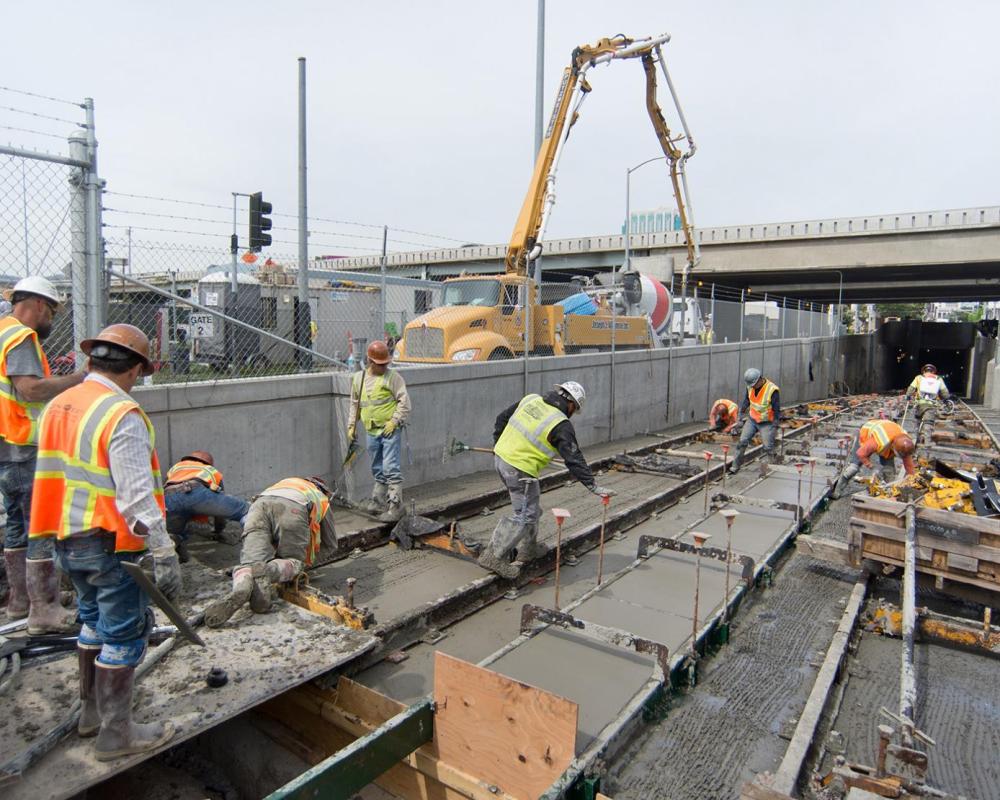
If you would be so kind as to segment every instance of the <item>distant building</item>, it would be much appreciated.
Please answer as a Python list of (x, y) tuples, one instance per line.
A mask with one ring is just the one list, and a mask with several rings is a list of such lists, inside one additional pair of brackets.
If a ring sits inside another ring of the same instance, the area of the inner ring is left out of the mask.
[[(630, 229), (632, 234), (657, 233), (682, 230), (680, 216), (671, 208), (662, 207), (656, 209), (631, 212), (631, 224)], [(621, 233), (626, 234), (626, 224), (624, 221), (621, 226)]]

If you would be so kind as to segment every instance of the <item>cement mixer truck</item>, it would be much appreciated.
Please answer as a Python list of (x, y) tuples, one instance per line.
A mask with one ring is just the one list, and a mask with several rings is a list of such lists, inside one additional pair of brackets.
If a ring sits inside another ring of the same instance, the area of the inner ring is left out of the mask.
[[(591, 90), (585, 74), (595, 66), (617, 60), (640, 58), (646, 78), (646, 108), (667, 164), (689, 255), (681, 282), (686, 282), (689, 270), (697, 263), (697, 246), (687, 211), (685, 163), (696, 150), (671, 84), (671, 94), (685, 134), (672, 136), (656, 99), (656, 68), (658, 64), (670, 84), (661, 49), (669, 35), (636, 40), (620, 35), (576, 48), (562, 78), (551, 117), (540, 147), (529, 187), (508, 244), (504, 274), (466, 276), (445, 280), (442, 305), (408, 323), (396, 348), (395, 359), (403, 363), (445, 363), (507, 359), (523, 354), (559, 355), (593, 349), (658, 347), (669, 323), (673, 305), (668, 291), (659, 281), (629, 270), (612, 276), (608, 286), (600, 282), (556, 303), (541, 302), (536, 265), (542, 253), (541, 241), (555, 202), (556, 171), (564, 146), (584, 100)], [(687, 141), (687, 151), (682, 151), (677, 143)]]

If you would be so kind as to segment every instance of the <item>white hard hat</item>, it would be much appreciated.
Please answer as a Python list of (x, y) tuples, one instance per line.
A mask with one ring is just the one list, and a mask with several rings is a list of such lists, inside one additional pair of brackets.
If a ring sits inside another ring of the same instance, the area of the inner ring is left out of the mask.
[(12, 296), (20, 292), (40, 296), (56, 303), (62, 303), (62, 299), (54, 285), (46, 278), (39, 276), (29, 276), (18, 281), (13, 288), (12, 292)]
[(561, 391), (572, 399), (576, 405), (578, 409), (582, 411), (586, 396), (584, 388), (578, 382), (572, 381), (568, 381), (560, 384), (557, 384), (555, 388)]
[(747, 386), (753, 386), (760, 379), (762, 374), (759, 369), (751, 367), (745, 371), (744, 380)]

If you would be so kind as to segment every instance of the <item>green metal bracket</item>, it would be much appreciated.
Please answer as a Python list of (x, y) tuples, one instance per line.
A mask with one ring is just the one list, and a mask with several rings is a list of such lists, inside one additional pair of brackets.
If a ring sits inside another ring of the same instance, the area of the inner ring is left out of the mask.
[(324, 800), (350, 800), (360, 790), (433, 737), (433, 703), (429, 698), (407, 708), (375, 730), (334, 754), (268, 796), (266, 800), (303, 800), (320, 797)]
[(596, 800), (597, 795), (600, 791), (601, 785), (601, 781), (600, 777), (591, 777), (581, 776), (573, 785), (568, 794), (569, 800)]

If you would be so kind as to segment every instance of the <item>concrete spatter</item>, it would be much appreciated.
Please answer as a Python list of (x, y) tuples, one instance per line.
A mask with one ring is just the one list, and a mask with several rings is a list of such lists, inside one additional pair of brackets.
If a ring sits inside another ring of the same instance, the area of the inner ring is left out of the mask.
[[(1000, 749), (1000, 684), (997, 680), (997, 660), (979, 654), (962, 652), (931, 644), (917, 643), (914, 652), (917, 686), (916, 725), (937, 742), (934, 747), (924, 748), (929, 754), (929, 784), (972, 799), (997, 797), (1000, 784), (1000, 763), (995, 756)], [(900, 658), (900, 641), (865, 633), (856, 654), (849, 662), (846, 689), (832, 728), (844, 734), (846, 741), (846, 759), (872, 765), (878, 745), (877, 724), (895, 724), (877, 715), (878, 707), (885, 706), (894, 712), (898, 705)]]
[(803, 556), (794, 556), (780, 570), (777, 589), (751, 595), (735, 625), (731, 645), (703, 663), (699, 686), (678, 698), (665, 721), (645, 730), (629, 749), (616, 757), (602, 790), (610, 796), (627, 800), (725, 800), (738, 796), (740, 786), (758, 772), (776, 768), (788, 743), (777, 735), (783, 722), (798, 715), (808, 696), (819, 663), (856, 576), (852, 570), (838, 569)]

